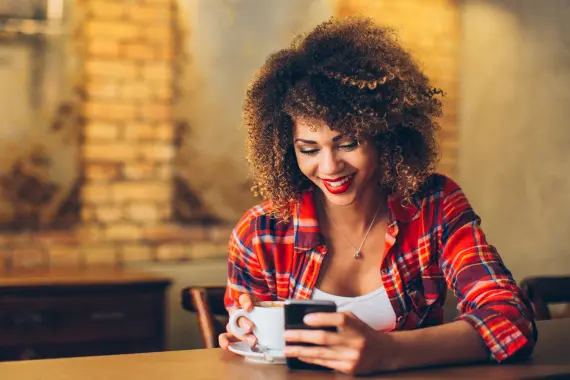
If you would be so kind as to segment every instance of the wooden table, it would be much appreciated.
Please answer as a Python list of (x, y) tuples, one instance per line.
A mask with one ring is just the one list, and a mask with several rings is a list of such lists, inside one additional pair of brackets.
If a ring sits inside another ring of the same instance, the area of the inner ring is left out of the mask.
[[(344, 379), (349, 377), (341, 374), (321, 372), (292, 372), (282, 365), (253, 364), (247, 363), (241, 358), (218, 349), (178, 351), (155, 353), (60, 359), (0, 363), (0, 378), (13, 380), (124, 380), (128, 379), (147, 380), (208, 380), (212, 379), (245, 380), (281, 380), (288, 379), (297, 380)], [(492, 364), (425, 369), (382, 375), (366, 378), (391, 379), (486, 379), (523, 379), (540, 378), (547, 375), (570, 373), (570, 319), (538, 322), (540, 337), (531, 361), (517, 364), (501, 365)]]

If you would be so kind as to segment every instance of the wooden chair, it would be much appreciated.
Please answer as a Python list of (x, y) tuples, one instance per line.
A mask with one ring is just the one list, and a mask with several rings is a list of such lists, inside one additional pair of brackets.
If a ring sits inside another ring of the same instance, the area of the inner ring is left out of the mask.
[(196, 313), (199, 325), (203, 343), (205, 348), (214, 348), (219, 347), (218, 342), (218, 336), (225, 331), (228, 318), (228, 314), (223, 302), (226, 286), (197, 286), (184, 288), (181, 292), (181, 298), (182, 306), (185, 310)]
[(570, 276), (545, 276), (541, 277), (534, 277), (526, 278), (521, 281), (521, 287), (530, 300), (534, 309), (537, 320), (548, 320), (552, 318), (548, 305), (558, 303), (570, 303)]

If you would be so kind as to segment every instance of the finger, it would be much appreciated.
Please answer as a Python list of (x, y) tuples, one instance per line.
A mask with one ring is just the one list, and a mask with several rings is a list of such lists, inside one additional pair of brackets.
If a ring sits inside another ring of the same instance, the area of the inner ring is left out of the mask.
[(322, 330), (287, 330), (284, 335), (286, 342), (297, 342), (310, 343), (322, 346), (330, 346), (341, 345), (342, 341), (341, 337), (339, 333), (326, 331)]
[(252, 334), (247, 334), (246, 336), (246, 340), (250, 347), (252, 347), (252, 348), (256, 346), (258, 341), (256, 336)]
[(336, 313), (312, 313), (308, 314), (304, 317), (303, 322), (310, 326), (315, 327), (320, 327), (331, 326), (342, 327), (345, 325), (347, 318), (347, 314), (338, 312)]
[(235, 340), (232, 341), (244, 341), (248, 343), (251, 347), (254, 347), (257, 343), (257, 338), (251, 333), (240, 335), (234, 334), (230, 329), (230, 327), (229, 322), (226, 326), (227, 334)]
[(221, 349), (227, 350), (232, 342), (236, 341), (236, 338), (230, 333), (223, 333), (219, 335), (218, 340), (219, 345)]
[(350, 360), (354, 359), (354, 355), (351, 350), (333, 348), (325, 346), (285, 346), (284, 351), (285, 356), (290, 357), (303, 357), (320, 359), (337, 360)]
[[(237, 322), (238, 326), (243, 329), (249, 332), (253, 331), (254, 325), (249, 319), (244, 317), (240, 317)], [(227, 309), (230, 316), (236, 311), (240, 309), (236, 307), (231, 307)], [(231, 333), (229, 322), (226, 326), (226, 330)]]
[(315, 327), (335, 327), (339, 328), (348, 327), (356, 328), (363, 323), (353, 313), (349, 312), (340, 312), (336, 313), (314, 313), (308, 314), (304, 317), (303, 322), (310, 326)]
[(250, 333), (253, 331), (254, 325), (248, 318), (244, 317), (240, 317), (237, 322), (238, 326), (247, 332)]
[(325, 359), (316, 358), (312, 357), (298, 357), (298, 359), (302, 361), (310, 364), (314, 364), (329, 368), (347, 374), (353, 374), (353, 366), (350, 362), (341, 360)]
[(242, 308), (249, 312), (253, 309), (253, 307), (254, 297), (248, 294), (241, 294), (238, 300), (239, 303), (241, 307)]

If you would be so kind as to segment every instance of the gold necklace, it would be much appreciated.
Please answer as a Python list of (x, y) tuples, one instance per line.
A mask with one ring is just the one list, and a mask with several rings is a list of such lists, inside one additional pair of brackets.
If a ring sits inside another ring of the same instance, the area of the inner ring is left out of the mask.
[(361, 250), (374, 223), (380, 209), (382, 203), (380, 202), (372, 220), (359, 247), (357, 248), (344, 233), (338, 226), (332, 217), (328, 214), (325, 203), (321, 200), (326, 215), (332, 222), (334, 226), (350, 244), (355, 250), (354, 259), (359, 259), (361, 255)]

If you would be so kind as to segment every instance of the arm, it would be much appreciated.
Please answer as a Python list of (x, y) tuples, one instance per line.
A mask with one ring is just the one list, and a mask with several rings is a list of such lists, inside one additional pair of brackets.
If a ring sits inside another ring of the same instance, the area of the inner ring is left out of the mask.
[[(228, 246), (228, 276), (224, 301), (228, 314), (239, 308), (243, 308), (249, 311), (253, 308), (253, 300), (271, 300), (272, 296), (264, 274), (263, 267), (260, 263), (258, 253), (259, 247), (254, 243), (255, 229), (254, 224), (251, 220), (251, 215), (249, 211), (236, 226), (232, 232)], [(228, 331), (218, 336), (219, 346), (223, 349), (227, 350), (231, 342), (238, 340), (247, 341), (249, 345), (253, 347), (257, 341), (256, 337), (251, 333), (254, 327), (252, 322), (243, 317), (238, 322), (241, 328), (249, 332), (242, 336), (235, 335), (226, 327)]]
[(224, 299), (225, 306), (228, 311), (232, 310), (240, 305), (239, 299), (242, 294), (249, 294), (253, 299), (266, 300), (271, 300), (273, 296), (270, 290), (265, 277), (263, 268), (259, 260), (259, 251), (261, 248), (259, 244), (255, 244), (255, 225), (252, 219), (248, 212), (236, 226), (232, 232), (228, 246), (228, 277), (226, 291)]
[(501, 362), (511, 358), (521, 358), (530, 355), (536, 341), (536, 333), (531, 307), (512, 277), (495, 248), (487, 243), (486, 238), (480, 226), (480, 219), (474, 212), (464, 194), (457, 184), (448, 179), (446, 187), (446, 197), (443, 203), (443, 226), (441, 238), (442, 252), (439, 261), (448, 285), (458, 298), (461, 314), (453, 323), (417, 330), (393, 332), (391, 337), (396, 349), (394, 368), (399, 369), (453, 363), (461, 363), (481, 361), (491, 359)]
[(494, 248), (487, 243), (476, 216), (458, 186), (449, 181), (443, 208), (442, 249), (439, 261), (448, 285), (458, 297), (462, 314), (452, 323), (417, 330), (386, 332), (375, 331), (354, 316), (343, 313), (328, 313), (316, 314), (304, 322), (315, 327), (334, 326), (340, 329), (338, 333), (315, 330), (291, 330), (286, 333), (286, 341), (312, 343), (320, 346), (313, 347), (289, 345), (285, 352), (287, 356), (297, 357), (306, 362), (322, 365), (350, 374), (360, 374), (436, 365), (455, 364), (493, 359), (499, 362), (530, 355), (536, 341), (536, 332), (530, 306)]
[(488, 351), (477, 331), (468, 323), (464, 321), (455, 321), (447, 324), (416, 330), (399, 331), (390, 333), (394, 350), (394, 359), (390, 369), (395, 370), (449, 364), (458, 364), (483, 361), (488, 358)]
[[(328, 332), (321, 330), (289, 330), (285, 332), (285, 338), (290, 344), (285, 349), (285, 356), (297, 357), (306, 362), (325, 366), (349, 374), (366, 374), (453, 363), (457, 364), (484, 360), (487, 356), (487, 350), (479, 335), (467, 322), (459, 321), (439, 326), (416, 330), (390, 332), (388, 333), (374, 330), (350, 313), (315, 313), (305, 317), (305, 323), (315, 327), (336, 326), (339, 332)], [(295, 342), (313, 343), (317, 346), (296, 346)]]
[[(488, 357), (499, 362), (516, 357), (524, 357), (530, 355), (536, 341), (536, 333), (531, 307), (494, 247), (488, 244), (480, 225), (480, 219), (474, 212), (461, 189), (453, 181), (449, 180), (446, 186), (446, 197), (443, 204), (443, 227), (441, 241), (443, 249), (439, 261), (448, 285), (458, 298), (461, 314), (456, 320), (470, 325), (485, 345)], [(461, 335), (461, 339), (472, 340), (466, 336)]]

